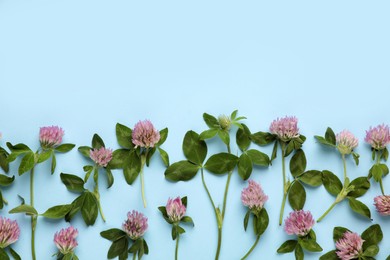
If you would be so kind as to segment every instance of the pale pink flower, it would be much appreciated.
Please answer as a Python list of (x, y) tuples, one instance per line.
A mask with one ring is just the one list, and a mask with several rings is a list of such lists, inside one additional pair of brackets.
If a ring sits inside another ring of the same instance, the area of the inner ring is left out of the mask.
[(62, 229), (58, 232), (55, 233), (54, 238), (54, 242), (62, 254), (65, 255), (69, 253), (72, 253), (77, 246), (78, 244), (76, 240), (76, 238), (78, 235), (78, 230), (76, 229), (72, 226), (69, 227), (65, 229)]
[(277, 135), (279, 139), (286, 142), (299, 137), (299, 129), (297, 125), (299, 120), (295, 117), (289, 117), (287, 116), (283, 118), (278, 118), (271, 123), (270, 130), (271, 133)]
[(40, 128), (39, 139), (42, 147), (45, 148), (53, 148), (58, 145), (61, 144), (64, 133), (63, 129), (57, 126), (51, 126), (47, 127), (42, 127)]
[(132, 134), (132, 140), (133, 144), (137, 147), (145, 148), (154, 147), (156, 143), (160, 140), (160, 135), (159, 131), (155, 129), (152, 123), (148, 120), (143, 120), (145, 121), (139, 121), (134, 127)]
[(249, 179), (248, 183), (248, 187), (244, 188), (241, 193), (241, 200), (243, 204), (256, 213), (259, 213), (260, 211), (263, 207), (265, 203), (268, 199), (268, 197), (264, 192), (260, 185), (254, 181)]
[(90, 157), (98, 166), (102, 167), (106, 167), (109, 162), (111, 161), (113, 152), (112, 149), (108, 149), (104, 147), (102, 147), (98, 149), (91, 149), (90, 152)]
[(384, 149), (390, 142), (390, 130), (388, 125), (383, 124), (373, 128), (372, 127), (367, 131), (366, 132), (365, 142), (369, 143), (374, 149), (379, 150)]
[(167, 214), (169, 218), (172, 222), (177, 222), (181, 220), (184, 216), (186, 212), (186, 208), (184, 204), (182, 202), (180, 197), (176, 197), (178, 198), (172, 199), (169, 198), (166, 206)]
[(357, 259), (360, 254), (362, 253), (362, 246), (364, 241), (357, 233), (353, 233), (348, 231), (344, 233), (343, 237), (336, 242), (336, 246), (337, 250), (336, 253), (338, 257), (342, 260), (344, 260)]
[(128, 235), (132, 240), (136, 240), (143, 236), (146, 231), (148, 227), (148, 219), (141, 213), (134, 210), (132, 212), (128, 212), (127, 216), (127, 220), (123, 223), (122, 228)]
[(374, 204), (377, 210), (381, 215), (386, 216), (390, 216), (390, 195), (382, 195), (374, 198)]
[(309, 211), (300, 210), (296, 210), (296, 211), (291, 212), (285, 221), (285, 225), (284, 229), (287, 234), (291, 235), (304, 236), (308, 234), (312, 228), (315, 223), (315, 222), (312, 215)]
[(15, 219), (14, 222), (10, 219), (3, 217), (0, 216), (0, 248), (5, 248), (11, 244), (16, 242), (18, 240), (20, 233), (20, 229)]
[(337, 147), (341, 154), (348, 154), (352, 153), (353, 149), (355, 149), (358, 145), (358, 140), (351, 132), (347, 130), (343, 130), (343, 131), (337, 134), (336, 137), (336, 141)]

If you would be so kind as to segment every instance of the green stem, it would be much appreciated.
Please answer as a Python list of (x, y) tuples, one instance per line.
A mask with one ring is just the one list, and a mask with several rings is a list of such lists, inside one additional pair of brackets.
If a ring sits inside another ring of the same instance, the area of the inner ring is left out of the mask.
[(137, 260), (136, 259), (137, 252), (134, 252), (133, 255), (133, 260)]
[(176, 241), (175, 256), (175, 260), (178, 260), (178, 255), (179, 241), (180, 235), (177, 235)]
[(219, 258), (221, 248), (222, 238), (222, 227), (221, 227), (219, 228), (218, 229), (218, 242), (217, 249), (216, 253), (215, 260), (218, 260)]
[(257, 245), (259, 241), (260, 237), (260, 235), (258, 235), (255, 242), (248, 252), (247, 252), (243, 258), (240, 259), (243, 260), (245, 259), (250, 255)]
[(334, 203), (330, 206), (330, 208), (316, 221), (319, 222), (332, 210), (335, 206), (335, 204), (336, 206), (338, 202), (334, 201), (336, 202), (332, 202)]
[(342, 154), (342, 158), (344, 171), (344, 180), (348, 179), (347, 178), (347, 172), (346, 161), (345, 156), (346, 155)]
[(383, 195), (385, 195), (383, 183), (382, 178), (379, 180), (379, 182), (382, 194)]
[(95, 191), (95, 196), (96, 196), (98, 201), (99, 209), (100, 214), (103, 221), (106, 222), (106, 219), (104, 215), (100, 200), (100, 194), (98, 190), (98, 189), (97, 185)]
[[(378, 165), (380, 164), (381, 156), (381, 151), (379, 150), (377, 151), (377, 155), (376, 164)], [(382, 178), (382, 176), (379, 181), (380, 186), (382, 194), (383, 195), (385, 195), (383, 183)]]
[[(37, 221), (37, 216), (31, 216), (31, 245), (32, 259), (35, 260), (36, 260), (35, 245), (35, 233)], [(34, 166), (31, 170), (30, 177), (30, 204), (33, 208), (34, 206), (34, 168), (35, 168)]]
[(233, 172), (231, 170), (228, 174), (228, 176), (225, 188), (223, 203), (222, 214), (222, 219), (224, 218), (226, 207), (227, 201), (227, 197), (230, 183), (231, 177)]
[(146, 198), (145, 196), (145, 192), (144, 175), (144, 167), (146, 160), (146, 155), (141, 155), (141, 170), (140, 174), (141, 182), (141, 192), (144, 208), (148, 207), (147, 206)]
[(282, 225), (284, 210), (287, 196), (287, 192), (286, 185), (287, 187), (286, 179), (285, 160), (285, 143), (283, 142), (281, 142), (282, 158), (282, 165), (283, 183), (283, 197), (280, 212), (279, 221), (279, 225)]
[(216, 208), (213, 200), (208, 188), (204, 178), (204, 172), (202, 167), (201, 169), (201, 173), (202, 181), (204, 188), (205, 189), (209, 199), (211, 203), (213, 208), (214, 208), (216, 215), (217, 218)]
[(8, 204), (8, 201), (3, 197), (2, 199), (4, 204)]

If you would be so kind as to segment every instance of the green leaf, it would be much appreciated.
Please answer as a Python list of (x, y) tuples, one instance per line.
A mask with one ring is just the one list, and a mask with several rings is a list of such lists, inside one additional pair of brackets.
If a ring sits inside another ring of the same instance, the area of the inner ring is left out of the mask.
[(38, 154), (38, 158), (37, 163), (41, 163), (49, 159), (53, 153), (53, 151), (51, 150), (48, 150), (44, 151)]
[(233, 170), (237, 164), (238, 160), (237, 156), (227, 153), (221, 153), (213, 155), (206, 162), (204, 167), (209, 171), (216, 174), (223, 174)]
[(71, 209), (73, 205), (69, 204), (64, 204), (66, 205), (60, 205), (49, 208), (47, 211), (42, 214), (41, 215), (41, 216), (52, 219), (57, 219), (65, 217)]
[(285, 241), (277, 250), (277, 253), (288, 253), (294, 251), (295, 248), (297, 244), (297, 241), (295, 240), (289, 240)]
[(38, 213), (35, 208), (31, 206), (26, 204), (23, 204), (9, 211), (10, 214), (19, 213), (25, 213), (27, 215), (38, 215)]
[(177, 225), (173, 225), (172, 228), (171, 232), (172, 240), (176, 240), (177, 236), (178, 236), (178, 232)]
[(2, 194), (1, 189), (0, 192), (0, 209), (3, 209), (4, 205), (3, 195)]
[(126, 234), (125, 232), (121, 230), (116, 228), (112, 228), (101, 232), (100, 235), (104, 238), (111, 241), (115, 241), (121, 238), (126, 236)]
[(158, 150), (165, 166), (168, 167), (169, 165), (169, 157), (166, 151), (159, 147), (158, 146)]
[(334, 228), (333, 233), (333, 238), (334, 242), (336, 242), (342, 238), (344, 236), (345, 232), (352, 232), (348, 229), (343, 227), (340, 227), (338, 226)]
[(94, 167), (89, 165), (85, 166), (84, 165), (83, 169), (85, 172), (84, 183), (88, 183), (87, 182), (91, 174), (94, 169)]
[(157, 146), (161, 146), (166, 140), (168, 135), (168, 128), (166, 128), (162, 129), (160, 132), (159, 130), (160, 138), (160, 139), (158, 143), (157, 142)]
[(250, 176), (252, 172), (253, 168), (251, 159), (250, 158), (247, 154), (243, 153), (240, 157), (238, 163), (238, 173), (243, 180), (247, 180)]
[(366, 205), (352, 197), (347, 197), (349, 201), (349, 204), (352, 210), (361, 215), (368, 218), (369, 219), (371, 219), (371, 214), (369, 209)]
[(71, 151), (75, 146), (75, 144), (62, 144), (58, 146), (55, 149), (56, 152), (65, 153)]
[(178, 181), (187, 181), (193, 178), (196, 174), (200, 168), (199, 166), (185, 160), (171, 164), (168, 168), (167, 168), (164, 174), (165, 174), (165, 178), (171, 181), (177, 182)]
[(322, 172), (322, 179), (324, 186), (328, 192), (335, 196), (336, 196), (341, 192), (342, 188), (342, 184), (338, 177), (331, 172), (326, 170), (325, 170), (323, 171)]
[(3, 186), (7, 186), (9, 185), (14, 181), (15, 177), (16, 176), (9, 177), (5, 175), (0, 175), (0, 185)]
[(71, 209), (65, 217), (65, 220), (68, 222), (70, 222), (72, 218), (76, 215), (79, 210), (81, 210), (82, 206), (83, 206), (85, 197), (85, 193), (83, 193), (79, 196), (71, 203), (72, 207)]
[(385, 164), (379, 164), (379, 165), (382, 169), (383, 175), (385, 176), (389, 174), (389, 169), (387, 165)]
[(52, 154), (51, 169), (51, 173), (52, 175), (55, 171), (56, 165), (56, 157), (54, 153)]
[(185, 196), (181, 198), (181, 201), (183, 205), (187, 208), (187, 200), (188, 200), (187, 196)]
[(372, 225), (363, 232), (361, 236), (364, 241), (363, 245), (363, 249), (364, 251), (368, 249), (371, 246), (377, 245), (382, 241), (383, 237), (383, 233), (381, 227), (377, 224), (373, 224), (375, 225)]
[(333, 251), (330, 251), (323, 255), (318, 259), (322, 260), (339, 260), (338, 256), (337, 255), (335, 250), (331, 250)]
[(296, 151), (296, 152), (292, 157), (290, 161), (290, 168), (291, 174), (295, 177), (299, 176), (300, 175), (305, 171), (307, 162), (306, 161), (305, 153), (300, 149)]
[(184, 216), (180, 221), (184, 223), (188, 223), (193, 225), (194, 227), (194, 222), (192, 218), (188, 216)]
[(114, 178), (112, 173), (110, 169), (108, 168), (104, 169), (106, 170), (107, 182), (108, 183), (107, 188), (109, 188), (113, 185), (114, 181)]
[(325, 133), (325, 140), (330, 143), (334, 145), (336, 145), (336, 137), (334, 131), (329, 127), (328, 127)]
[(205, 122), (209, 128), (219, 128), (219, 124), (217, 119), (213, 116), (209, 114), (205, 113), (203, 114), (203, 118)]
[(371, 167), (370, 171), (369, 171), (372, 176), (376, 182), (379, 182), (382, 178), (383, 174), (382, 169), (382, 167), (377, 164), (375, 164)]
[(105, 147), (105, 145), (102, 139), (98, 134), (94, 134), (93, 138), (92, 139), (92, 148), (94, 149), (98, 149), (102, 147)]
[[(117, 141), (120, 146), (124, 148), (131, 149), (133, 149), (134, 146), (132, 142), (132, 130), (126, 126), (119, 123), (117, 123), (116, 126), (116, 135)], [(161, 137), (160, 138), (161, 140)]]
[(388, 149), (386, 148), (384, 148), (382, 154), (381, 158), (385, 160), (386, 162), (388, 160), (389, 154)]
[(143, 246), (145, 254), (148, 254), (149, 253), (149, 249), (147, 244), (145, 240), (143, 238)]
[(123, 252), (127, 252), (128, 244), (128, 239), (125, 237), (123, 237), (113, 242), (109, 249), (107, 256), (108, 259), (112, 259), (118, 256), (123, 254)]
[(82, 146), (78, 148), (78, 151), (84, 156), (88, 158), (90, 158), (90, 150), (93, 148), (86, 146)]
[(126, 182), (130, 185), (133, 183), (138, 176), (141, 170), (141, 161), (136, 152), (132, 152), (131, 154), (130, 152), (129, 160), (127, 161), (123, 170), (123, 172)]
[(286, 157), (290, 155), (294, 150), (295, 149), (294, 144), (293, 140), (292, 142), (291, 140), (287, 145), (285, 150), (284, 157)]
[(249, 210), (248, 210), (244, 218), (244, 223), (243, 221), (244, 225), (244, 230), (246, 231), (248, 224), (251, 211)]
[(238, 110), (234, 110), (231, 114), (230, 118), (233, 120), (237, 118), (236, 117), (238, 112)]
[(246, 151), (246, 153), (250, 158), (252, 162), (256, 165), (267, 167), (269, 166), (270, 162), (270, 160), (267, 154), (266, 154), (254, 149), (249, 149), (251, 150)]
[(277, 157), (277, 154), (278, 142), (275, 142), (273, 148), (271, 157), (270, 161), (270, 165), (271, 164), (273, 160)]
[(7, 174), (9, 171), (9, 163), (7, 159), (9, 154), (8, 153), (8, 152), (1, 147), (0, 148), (0, 166)]
[(300, 239), (299, 242), (300, 244), (303, 248), (304, 249), (310, 252), (319, 252), (323, 251), (323, 250), (319, 244), (314, 240), (308, 239)]
[(256, 132), (258, 133), (251, 134), (250, 139), (256, 144), (261, 145), (259, 146), (264, 146), (269, 144), (275, 141), (276, 140), (276, 136), (270, 133), (266, 132)]
[(336, 147), (335, 145), (327, 141), (324, 137), (318, 136), (314, 136), (318, 142), (322, 144), (327, 146)]
[[(8, 162), (12, 162), (13, 161), (20, 155), (27, 153), (33, 153), (33, 151), (27, 146), (21, 143), (18, 144), (14, 146), (11, 143), (7, 142), (7, 146), (10, 150), (11, 152), (12, 153), (8, 155), (7, 160)], [(3, 154), (5, 150), (3, 148)]]
[(304, 255), (303, 250), (300, 244), (297, 244), (295, 250), (295, 256), (296, 260), (302, 260), (304, 259)]
[(0, 248), (0, 259), (5, 260), (10, 260), (9, 256), (8, 255), (5, 250), (6, 249)]
[(236, 133), (236, 142), (241, 151), (246, 151), (249, 146), (251, 142), (250, 138), (250, 134), (251, 134), (248, 128), (245, 124), (242, 124), (243, 128), (244, 129), (241, 129), (239, 128)]
[(129, 249), (128, 251), (129, 253), (133, 253), (136, 254), (138, 252), (141, 245), (140, 240), (135, 240), (137, 241), (134, 241), (132, 245)]
[(353, 151), (352, 155), (356, 165), (359, 165), (359, 159), (360, 155), (354, 152)]
[(376, 245), (372, 245), (368, 247), (366, 247), (368, 248), (364, 250), (363, 255), (365, 256), (372, 257), (376, 256), (379, 252), (379, 247)]
[(199, 137), (200, 140), (204, 140), (212, 138), (217, 134), (219, 130), (215, 128), (211, 129), (209, 129), (202, 132)]
[(9, 246), (10, 247), (8, 247), (11, 254), (14, 259), (15, 260), (21, 260), (21, 258), (17, 252), (15, 251)]
[(218, 133), (218, 135), (220, 138), (227, 146), (230, 145), (230, 136), (228, 131), (223, 130), (219, 130)]
[(21, 161), (18, 171), (18, 174), (21, 175), (26, 172), (31, 170), (35, 165), (35, 154), (32, 152), (30, 152), (26, 154), (25, 155)]
[(149, 167), (150, 161), (152, 157), (156, 150), (156, 147), (152, 147), (154, 148), (149, 149), (146, 155), (146, 166)]
[(85, 190), (84, 185), (84, 181), (79, 177), (75, 175), (63, 173), (61, 173), (60, 176), (62, 182), (64, 183), (68, 190), (75, 192), (82, 192)]
[(321, 171), (313, 170), (312, 170), (304, 172), (300, 177), (299, 175), (299, 180), (306, 184), (310, 185), (311, 186), (320, 186), (322, 183), (322, 175)]
[(292, 185), (289, 190), (288, 197), (289, 202), (292, 208), (296, 210), (301, 210), (304, 206), (306, 199), (306, 194), (305, 190), (303, 186), (299, 181), (295, 181)]
[(254, 215), (253, 221), (254, 225), (254, 231), (257, 236), (261, 235), (264, 233), (268, 226), (269, 222), (269, 217), (267, 212), (264, 208), (260, 211), (259, 216)]
[(85, 192), (84, 204), (83, 205), (81, 209), (82, 216), (87, 226), (93, 225), (95, 222), (98, 215), (98, 203), (94, 194), (88, 191), (89, 192)]
[(109, 168), (112, 169), (117, 169), (124, 168), (125, 166), (125, 164), (129, 159), (131, 151), (130, 151), (126, 149), (118, 149), (113, 152), (112, 158), (108, 165)]
[(185, 157), (191, 162), (200, 166), (202, 165), (204, 160), (205, 160), (207, 153), (207, 147), (206, 143), (202, 140), (199, 139), (199, 135), (196, 132), (192, 131), (188, 131), (185, 136), (183, 141), (183, 145), (182, 146)]
[(354, 186), (354, 190), (348, 193), (348, 197), (349, 196), (356, 198), (363, 196), (367, 191), (370, 187), (370, 183), (367, 177), (358, 177), (349, 184), (349, 186)]

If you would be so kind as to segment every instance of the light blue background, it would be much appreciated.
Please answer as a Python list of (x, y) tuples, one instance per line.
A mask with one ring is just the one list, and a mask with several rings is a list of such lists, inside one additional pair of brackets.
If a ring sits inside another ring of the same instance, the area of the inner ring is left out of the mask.
[[(150, 119), (158, 129), (169, 127), (169, 136), (163, 148), (169, 152), (171, 163), (183, 159), (181, 144), (186, 131), (192, 129), (199, 132), (207, 128), (202, 119), (202, 113), (228, 114), (235, 109), (248, 118), (245, 122), (252, 131), (267, 131), (271, 121), (277, 117), (292, 115), (298, 116), (301, 133), (308, 137), (304, 147), (308, 161), (308, 169), (328, 169), (341, 176), (342, 164), (338, 154), (317, 144), (312, 136), (323, 133), (328, 125), (337, 132), (348, 128), (360, 138), (360, 144), (356, 151), (362, 155), (359, 168), (348, 158), (349, 177), (366, 176), (371, 164), (370, 149), (363, 141), (366, 129), (381, 123), (389, 123), (390, 18), (388, 1), (169, 1), (34, 0), (0, 0), (0, 78), (1, 144), (22, 142), (37, 149), (39, 126), (59, 125), (67, 132), (63, 141), (89, 146), (93, 133), (98, 133), (109, 147), (116, 149), (115, 124), (119, 122), (131, 127), (140, 119)], [(149, 244), (150, 254), (144, 259), (174, 259), (174, 243), (171, 239), (170, 228), (157, 209), (170, 197), (187, 195), (189, 199), (188, 214), (195, 220), (196, 228), (188, 228), (180, 243), (180, 259), (214, 259), (217, 233), (213, 212), (198, 176), (189, 182), (171, 183), (164, 179), (164, 166), (156, 155), (146, 170), (146, 192), (149, 208), (142, 209), (139, 178), (132, 187), (127, 185), (120, 171), (114, 171), (115, 183), (108, 191), (101, 185), (102, 203), (107, 219), (104, 224), (99, 217), (95, 225), (87, 228), (78, 215), (72, 223), (79, 231), (77, 254), (82, 259), (105, 259), (110, 243), (98, 234), (103, 230), (121, 226), (129, 210), (137, 209), (149, 216), (149, 229), (145, 237)], [(293, 259), (293, 254), (277, 255), (276, 250), (282, 242), (290, 238), (277, 223), (282, 193), (280, 156), (268, 170), (256, 168), (251, 177), (260, 182), (270, 198), (266, 205), (270, 218), (270, 225), (250, 259)], [(334, 226), (343, 226), (360, 233), (373, 223), (379, 223), (385, 233), (377, 259), (383, 259), (390, 254), (390, 222), (376, 213), (372, 204), (374, 196), (380, 194), (379, 185), (374, 185), (362, 199), (371, 209), (373, 222), (362, 219), (352, 212), (344, 202), (337, 206), (324, 221), (314, 226), (319, 242), (326, 252), (333, 249), (332, 232)], [(51, 177), (48, 164), (38, 166), (36, 173), (36, 206), (40, 213), (52, 205), (70, 203), (75, 197), (60, 181), (59, 172), (74, 173), (83, 176), (82, 166), (88, 162), (75, 150), (58, 156), (57, 172)], [(240, 191), (247, 185), (235, 173), (232, 179), (225, 220), (221, 259), (240, 259), (256, 239), (251, 228), (244, 233), (242, 222), (246, 211), (240, 201)], [(51, 221), (40, 218), (37, 229), (37, 259), (50, 259), (56, 249), (52, 241), (56, 231), (69, 225), (62, 220)], [(335, 199), (322, 188), (307, 188), (306, 206), (317, 219)], [(0, 214), (8, 216), (7, 211), (20, 203), (16, 194), (28, 197), (29, 173), (17, 178), (15, 184), (3, 192), (9, 203)], [(30, 219), (20, 215), (12, 215), (22, 226), (21, 236), (15, 247), (25, 260), (30, 258)], [(216, 202), (220, 206), (226, 178), (205, 174)], [(209, 154), (223, 150), (221, 142), (213, 139), (209, 144)], [(321, 254), (304, 253), (308, 259), (317, 259)], [(390, 191), (390, 177), (384, 180), (385, 190)], [(18, 168), (13, 163), (10, 174), (15, 174)], [(259, 149), (270, 154), (271, 147)], [(233, 145), (233, 154), (239, 150)], [(287, 205), (285, 215), (291, 210)]]

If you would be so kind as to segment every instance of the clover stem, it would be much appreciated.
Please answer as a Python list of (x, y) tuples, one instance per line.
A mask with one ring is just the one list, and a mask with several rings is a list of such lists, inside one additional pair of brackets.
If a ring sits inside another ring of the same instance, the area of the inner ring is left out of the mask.
[(133, 254), (133, 260), (136, 260), (136, 257), (137, 253), (135, 251)]
[[(36, 259), (35, 246), (35, 233), (37, 221), (37, 216), (33, 216), (35, 215), (31, 216), (31, 245), (32, 259), (34, 260)], [(30, 175), (30, 204), (33, 208), (34, 206), (34, 168), (35, 168), (34, 166), (31, 170)]]
[(287, 196), (287, 192), (286, 185), (287, 187), (286, 180), (285, 163), (285, 143), (283, 142), (281, 142), (282, 158), (282, 165), (283, 183), (283, 197), (280, 212), (279, 221), (279, 225), (282, 225), (284, 210)]
[(179, 241), (180, 235), (177, 235), (176, 241), (175, 256), (175, 260), (178, 260), (178, 255)]
[(334, 201), (336, 202), (332, 202), (334, 203), (329, 207), (329, 209), (316, 221), (319, 222), (333, 209), (338, 202)]
[(385, 195), (383, 183), (382, 178), (379, 180), (379, 182), (382, 194), (383, 195)]
[(144, 175), (143, 170), (144, 172), (144, 167), (146, 160), (146, 155), (141, 155), (141, 169), (140, 173), (141, 183), (141, 192), (144, 208), (148, 207), (147, 206), (147, 204), (145, 194), (145, 188), (144, 179)]
[(250, 249), (245, 255), (245, 256), (240, 259), (243, 260), (245, 259), (250, 255), (257, 245), (259, 241), (260, 237), (260, 235), (258, 235), (254, 243)]
[(344, 183), (347, 178), (347, 168), (346, 163), (345, 154), (342, 154), (342, 158), (344, 171)]

